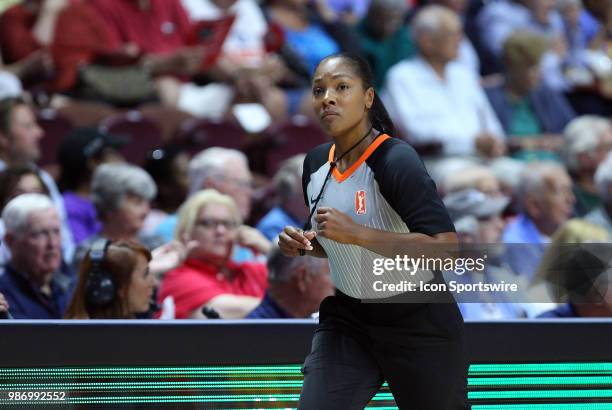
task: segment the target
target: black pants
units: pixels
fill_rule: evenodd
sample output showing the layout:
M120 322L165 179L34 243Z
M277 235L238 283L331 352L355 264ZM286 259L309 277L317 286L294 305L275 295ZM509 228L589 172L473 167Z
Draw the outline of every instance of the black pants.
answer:
M446 410L467 409L467 364L464 352L463 319L455 303L396 304L362 303L337 291L336 295L325 298L320 307L320 323L312 342L312 349L303 366L304 382L298 409L308 410L331 409L336 410L363 409L386 380L400 409L417 410Z

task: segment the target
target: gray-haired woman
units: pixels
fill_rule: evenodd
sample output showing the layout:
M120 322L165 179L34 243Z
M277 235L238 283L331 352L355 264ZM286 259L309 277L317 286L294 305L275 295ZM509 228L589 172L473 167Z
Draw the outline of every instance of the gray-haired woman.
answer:
M139 235L146 217L150 210L150 204L158 191L152 178L141 168L133 165L118 163L102 164L97 168L92 179L91 192L91 197L96 209L98 217L102 223L102 229L100 233L90 238L79 245L73 261L73 267L77 269L91 245L97 238L102 237L117 241L135 241L140 243L151 250L163 244L163 239L157 236L150 236Z

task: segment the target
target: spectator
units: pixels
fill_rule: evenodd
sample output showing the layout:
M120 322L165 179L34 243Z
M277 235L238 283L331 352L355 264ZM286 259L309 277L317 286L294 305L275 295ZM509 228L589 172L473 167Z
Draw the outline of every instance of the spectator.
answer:
M462 155L479 153L490 157L502 155L504 151L503 131L480 86L477 78L470 70L455 62L462 33L460 21L455 13L444 7L433 5L422 8L413 20L413 34L420 56L414 59L402 62L392 67L387 75L383 98L392 118L402 133L416 143L441 143L443 147L443 155Z
M278 248L274 247L267 260L269 286L261 303L251 312L246 317L251 319L307 318L317 311L323 299L334 294L334 286L329 275L329 266L326 260L309 256L298 258L290 258L283 255Z
M69 0L27 0L14 5L3 12L0 19L0 44L2 44L2 54L7 63L13 63L25 58L35 51L51 45L55 34L55 25L60 12L69 4Z
M594 178L597 189L602 200L602 205L588 213L584 218L588 221L604 228L609 232L612 238L612 152L608 152L608 154L604 161L598 167Z
M0 15L0 52L5 63L15 65L19 76L25 82L37 82L47 80L53 74L53 66L49 52L43 49L51 46L54 38L56 22L60 13L68 4L68 0L26 0L10 7Z
M158 78L157 84L161 100L164 104L176 107L193 115L212 118L221 118L226 114L234 98L258 98L272 117L278 119L283 117L286 106L283 93L278 89L264 76L255 76L253 71L244 70L236 64L222 64L222 60L213 62L213 66L204 66L205 46L191 46L194 30L180 0L148 0L137 2L122 0L95 0L93 4L102 16L111 35L111 43L115 49L132 47L138 50L146 67L154 68L153 72L167 75ZM204 73L206 85L197 85L192 82L183 82L184 76L191 76ZM254 91L248 87L259 87ZM272 70L276 76L279 70ZM151 24L151 18L156 22Z
M563 25L561 17L555 9L554 1L550 0L498 0L486 4L477 17L477 22L482 40L487 49L497 56L501 56L504 42L514 32L520 30L527 30L541 34L550 39L562 39Z
M562 69L567 57L567 46L564 36L563 20L555 8L555 0L500 0L488 3L478 15L477 20L480 36L486 49L491 53L499 58L502 52L504 42L512 33L522 30L533 32L542 35L548 39L550 43L549 51L544 55L541 67L543 71L543 81L552 88L559 91L564 91L568 89L568 83L563 74Z
M139 314L144 314L149 311L156 283L155 275L150 272L149 265L151 254L148 250L138 243L120 241L114 242L98 238L98 242L93 244L97 252L101 254L94 264L91 257L93 250L89 251L85 257L80 269L78 282L73 296L64 316L67 319L134 319ZM111 282L111 286L104 279Z
M353 25L365 17L369 10L369 4L371 7L372 0L316 0L320 2L326 2L329 7L334 11L341 21L349 25ZM406 4L406 0L402 1Z
M196 155L189 164L189 174L190 196L201 190L208 189L214 189L231 197L238 207L243 221L247 219L251 210L252 176L248 166L248 161L245 155L240 151L218 147L214 147L205 150ZM266 255L271 244L258 230L243 224L238 230L238 244L235 248L234 260L238 262L255 259L257 253ZM177 218L175 214L161 222L155 233L169 241L172 237L176 230Z
M357 26L356 30L359 36L362 54L369 62L374 74L376 88L382 87L386 73L392 66L415 54L415 47L411 36L404 22L408 9L405 0L372 0L367 15Z
M506 251L508 262L515 273L531 280L544 253L546 246L550 243L551 237L559 227L567 221L571 215L575 200L571 187L571 180L564 168L557 164L551 162L531 163L524 170L517 195L520 207L520 214L506 226L503 236L503 242L513 246L508 246Z
M487 259L484 270L467 272L463 275L447 274L448 280L453 280L460 283L499 283L503 281L507 283L516 283L520 281L503 262L501 257L504 249L500 243L505 223L501 216L503 211L509 203L509 198L501 196L492 196L473 189L467 189L454 192L444 197L444 203L447 208L455 226L460 242L464 244L473 244L472 250L487 255ZM477 319L488 320L513 319L527 316L519 302L526 302L517 294L511 295L505 292L490 294L483 292L466 298L460 294L459 307L465 319ZM526 280L518 288L527 289Z
M60 273L62 258L61 249L60 218L51 200L46 196L38 194L24 194L10 201L1 213L6 229L5 241L11 253L11 259L0 279L0 292L4 294L10 306L10 314L17 319L60 319L72 294L74 284L72 278Z
M69 225L75 242L77 245L86 239L99 233L101 226L96 214L96 210L90 198L91 179L95 170L100 164L124 160L117 150L119 146L125 145L126 141L103 134L95 128L78 128L66 135L58 148L57 156L61 169L59 185L61 189Z
M547 249L543 257L532 283L536 285L543 283L554 286L558 286L560 282L560 271L554 268L559 258L569 250L575 250L577 244L607 243L611 238L606 229L598 225L593 224L583 219L577 218L569 220L557 230L551 240L551 244ZM548 289L558 294L558 289Z
M156 187L151 177L142 169L132 165L117 163L101 164L94 173L91 185L91 197L99 219L102 225L100 233L89 238L81 243L78 248L73 263L75 270L80 267L82 260L94 241L101 237L117 241L124 241L139 242L151 251L164 243L162 238L155 236L145 236L140 233L145 219L150 210L150 203L156 195Z
M288 46L298 58L298 64L306 68L307 72L311 75L320 61L327 56L342 51L358 51L358 42L348 26L337 20L337 15L328 6L325 1L313 1L310 8L307 0L266 0L266 9L272 22L276 23L282 27Z
M594 179L595 172L606 156L608 152L612 151L612 126L607 119L595 116L582 116L572 121L565 129L564 133L565 139L565 162L574 182L573 188L576 199L575 213L579 216L583 216L601 206L602 204Z
M293 83L295 88L287 92L290 113L298 113L314 119L314 114L311 105L310 78L319 62L325 57L341 50L360 53L358 36L351 27L341 20L347 15L337 13L328 5L326 0L264 0L265 11L271 24L283 33L284 43L279 53L282 57L294 78Z
M308 217L309 209L305 207L301 182L302 174L302 167L305 156L304 154L299 154L288 159L284 162L274 177L273 182L280 199L280 203L272 209L261 219L257 225L257 229L270 241L281 233L286 225L295 226L301 226Z
M0 292L0 319L4 319L12 317L10 316L9 315L9 311L10 307L5 297Z
M0 213L9 201L20 195L28 193L37 193L49 196L48 190L46 188L36 169L29 165L19 165L15 166L11 166L0 173ZM0 218L0 268L4 266L10 259L10 253L4 241L5 228L4 223Z
M192 26L179 0L147 0L135 2L130 0L95 0L90 3L97 11L102 20L108 35L108 44L110 49L125 52L129 55L137 56L144 70L156 75L155 82L160 100L165 105L175 107L192 114L210 117L220 117L225 113L233 96L230 88L221 84L213 83L201 87L189 82L182 82L182 78L189 77L201 71L204 57L204 49L199 46L188 46Z
M501 196L501 188L498 180L490 169L484 166L478 165L467 166L455 173L450 174L443 180L442 189L445 194L449 194L457 191L461 191L470 189L474 189L491 196L496 197Z
M209 188L194 195L180 208L176 236L184 242L191 240L197 241L198 245L188 256L182 266L167 273L162 282L159 295L161 300L170 294L176 302L176 318L204 318L201 308L206 307L216 310L222 318L243 318L258 305L267 287L267 273L265 265L258 263L234 263L231 259L232 251L236 242L241 219L239 211L231 197L221 194Z
M491 86L486 89L487 95L506 133L510 138L508 144L517 151L512 154L516 158L527 160L545 160L550 159L559 160L563 141L561 134L566 125L572 120L575 114L564 96L541 82L540 62L549 45L544 37L530 32L523 31L514 33L508 37L504 44L502 57L505 69L505 81L495 86Z
M223 18L229 13L235 15L235 19L223 43L221 57L238 66L248 66L252 68L260 66L266 57L265 36L268 30L267 22L260 7L255 0L182 0L182 4L191 21L196 22L203 20L213 20Z
M43 130L39 127L32 109L25 101L19 98L0 100L0 172L10 165L29 164L33 165L41 157L40 142L44 135ZM51 197L60 216L62 235L62 246L64 261L71 261L74 253L74 244L70 230L67 223L63 199L53 178L43 170L39 169L38 171Z
M520 208L516 194L519 190L519 186L521 181L521 176L527 163L523 161L518 160L507 157L501 157L492 161L488 164L488 168L498 180L502 194L512 199L504 214L508 215L515 215L519 213L518 209Z
M547 272L554 272L557 277L554 282L557 292L566 295L567 302L553 310L545 312L537 317L545 318L592 317L612 317L612 299L609 291L610 275L612 256L609 244L592 244L573 245L557 248L553 258L549 260L549 264L542 268Z
M180 206L186 199L189 187L188 169L189 165L189 156L179 144L171 144L162 148L156 149L150 152L147 157L144 167L145 171L152 177L157 187L158 191L153 204L154 209L148 215L143 227L143 233L149 234L153 234L161 222L171 215L174 215ZM167 238L172 236L170 233Z
M0 173L0 213L9 201L20 195L28 193L36 193L48 196L50 195L37 169L29 164L18 165L10 166Z
M457 61L473 71L477 76L480 71L480 64L479 57L473 45L468 36L464 36L460 42ZM466 15L470 0L428 0L427 4L437 4L448 8L455 12L461 18L464 28L464 33L466 30Z
M561 17L562 15L565 40L568 45L568 59L572 65L579 66L583 64L583 55L584 51L592 46L600 29L599 22L587 11L583 7L582 0L557 0L557 7Z
M236 96L235 101L261 103L274 119L278 120L283 118L288 114L287 95L277 86L287 80L289 72L281 59L275 54L266 52L265 37L268 31L268 24L260 7L255 0L182 0L183 4L192 21L219 19L229 14L235 15L235 19L225 40L220 54L215 64L214 72L217 79L235 86Z

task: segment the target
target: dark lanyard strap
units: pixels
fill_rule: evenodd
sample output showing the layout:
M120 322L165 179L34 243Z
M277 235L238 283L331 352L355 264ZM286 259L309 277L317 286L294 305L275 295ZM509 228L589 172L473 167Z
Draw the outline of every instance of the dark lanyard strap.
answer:
M312 227L311 220L317 208L317 206L322 197L327 183L333 171L337 164L341 159L355 148L369 136L373 128L371 126L366 134L358 141L341 155L334 160L330 162L330 167L328 172L325 178L322 186L314 202L308 218L303 226L303 230L310 230Z

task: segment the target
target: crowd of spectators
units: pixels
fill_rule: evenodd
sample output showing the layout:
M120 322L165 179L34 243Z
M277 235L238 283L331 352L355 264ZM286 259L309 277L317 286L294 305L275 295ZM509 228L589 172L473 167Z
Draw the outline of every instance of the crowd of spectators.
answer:
M280 124L313 124L316 120L311 107L310 76L324 57L343 50L363 55L372 66L376 86L397 128L397 136L415 146L436 183L463 245L479 245L489 256L482 276L465 275L459 279L467 284L479 279L520 283L524 292L459 303L465 319L612 316L612 295L607 288L612 254L594 245L612 242L612 0L0 0L0 315L21 319L156 318L304 318L316 315L321 300L335 292L326 260L309 257L287 258L276 248L276 237L286 225L301 226L308 215L302 192L302 166L305 152L290 151L290 146L309 147L309 141L282 140L271 133ZM134 137L108 130L108 118L138 111L165 132L161 138L151 135L141 163L132 159L125 150L137 143ZM223 125L203 136L180 138L194 121ZM281 164L269 164L267 153L281 146L288 150ZM69 123L68 129L48 127L49 112ZM230 135L237 128L243 139L237 145ZM213 145L193 143L211 138L216 133Z

